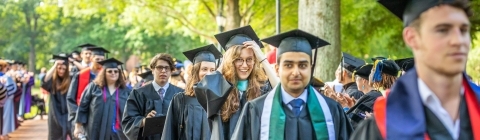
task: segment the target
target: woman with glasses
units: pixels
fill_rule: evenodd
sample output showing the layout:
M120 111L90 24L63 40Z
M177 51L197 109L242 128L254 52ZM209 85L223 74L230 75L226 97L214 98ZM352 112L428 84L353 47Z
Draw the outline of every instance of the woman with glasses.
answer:
M123 63L113 58L112 58L99 62L97 62L104 67L94 81L89 84L82 95L80 104L77 111L74 135L78 138L85 136L90 140L125 140L127 139L121 129L121 119L123 114L126 101L130 92L130 90L126 88L125 80L120 68L117 68Z
M221 54L213 44L212 44L184 52L184 54L193 64L192 68L186 73L189 73L191 78L187 84L185 91L176 94L172 100L167 113L167 117L165 121L165 125L163 130L162 139L167 140L182 140L205 139L210 139L210 128L208 123L207 114L197 100L196 92L194 90L194 84L198 83L204 76L216 70L216 60L220 58Z
M223 62L216 72L212 73L214 75L226 80L233 85L215 84L210 84L206 88L211 89L215 89L219 87L227 87L231 86L234 89L222 91L227 93L218 93L225 102L208 101L203 99L197 98L201 104L207 104L209 107L204 109L208 112L207 118L212 119L212 139L230 139L232 135L244 104L249 101L269 92L279 81L273 69L266 59L266 58L261 49L259 40L253 29L249 26L239 28L215 35L215 36L219 42L226 51L223 58ZM215 82L204 79L208 82Z
M70 84L71 78L68 70L69 64L68 58L57 55L53 55L53 59L56 60L54 64L42 79L43 82L41 86L44 90L49 92L49 102L48 119L48 123L49 135L48 133L49 140L57 140L61 139L64 140L72 136L71 131L71 123L68 122L68 114L66 94L68 90Z

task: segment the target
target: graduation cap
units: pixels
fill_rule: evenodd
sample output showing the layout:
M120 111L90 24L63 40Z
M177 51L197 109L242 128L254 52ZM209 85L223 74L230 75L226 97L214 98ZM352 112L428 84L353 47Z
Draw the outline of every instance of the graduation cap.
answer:
M214 72L214 73L206 75L205 75L203 79L198 82L200 83L195 84L194 87L195 94L199 103L205 109L207 113L207 117L210 118L217 114L220 110L225 102L230 92L233 88L231 84L218 72Z
M85 44L83 44L76 47L81 48L81 51L90 50L88 48L94 47L98 47L96 45L88 43Z
M364 60L357 58L347 53L343 52L342 53L342 67L351 72L355 71L356 68L360 67L365 64Z
M138 76L139 76L143 79L145 79L145 81L150 81L154 80L154 77L151 70L146 70L148 71L138 74Z
M365 79L369 79L369 76L373 67L373 64L366 64L362 66L357 68L357 70L356 68L353 74Z
M262 40L262 41L267 43L277 48L277 60L280 56L280 55L286 52L302 52L306 53L310 56L312 56L312 50L315 49L325 46L330 44L324 40L316 36L301 30L297 29L290 31L273 36Z
M376 57L370 59L374 62L377 60L379 60L388 59L386 57L385 57L380 56Z
M382 60L376 60L374 64L372 69L376 70L373 76L373 82L376 82L381 81L382 77L382 73L393 76L398 76L398 72L400 71L400 67L392 60L384 59L380 59Z
M198 48L184 52L182 53L194 64L199 63L203 61L212 62L216 62L216 59L219 59L222 55L215 47L213 44L209 44L211 45L208 45Z
M71 54L71 55L75 54L79 55L80 53L81 52L74 50L76 51L72 51Z
M60 55L52 55L52 59L55 60L63 60L63 64L66 65L68 65L69 61L68 57L64 56L63 56L59 54Z
M123 63L118 60L114 58L110 58L99 62L98 63L104 67L102 68L118 68L119 65L120 67Z
M229 49L231 47L235 45L243 45L243 42L248 41L254 41L258 44L260 48L263 48L263 46L258 37L253 29L250 25L249 25L242 27L214 35L217 40L222 47L225 51Z
M395 63L404 71L406 71L414 67L414 59L412 58L402 58L404 59L399 59L395 60Z
M405 27L410 26L411 22L418 18L421 14L431 8L441 4L445 4L452 3L457 0L378 0L378 2L386 8L392 13L403 21Z
M313 77L312 76L312 81L311 85L314 87L322 87L326 84L319 79L320 78Z
M106 53L110 53L109 51L102 47L89 47L88 50L92 51L93 56L94 55L98 55L105 56Z

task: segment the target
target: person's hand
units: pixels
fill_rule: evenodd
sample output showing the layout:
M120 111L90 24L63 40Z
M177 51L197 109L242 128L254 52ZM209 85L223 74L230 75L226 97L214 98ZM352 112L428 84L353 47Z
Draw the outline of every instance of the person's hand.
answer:
M337 97L337 102L339 102L340 103L342 107L348 107L348 102L346 98L345 100L345 96L342 94L337 94L336 99Z
M55 65L63 64L64 62L64 60L56 60L55 63Z
M83 136L85 133L84 134L84 130L83 126L79 126L77 125L75 126L74 135L77 139L81 133Z
M372 117L373 115L374 114L366 111L365 112L365 119L364 117L365 120Z
M30 77L35 75L34 74L33 72L32 72L28 72L28 74Z
M155 117L156 113L155 109L154 111L153 109L151 112L147 114L146 118L151 118Z
M346 105L350 108L354 106L356 101L355 100L353 97L349 97L349 95L345 94L344 95L344 99L346 99L347 103Z
M251 49L255 52L253 53L261 53L262 51L258 44L254 41L246 41L242 43L244 44L243 45L250 49ZM262 56L258 55L256 55L257 59L260 61L264 59L266 58L258 58Z
M324 92L325 96L329 97L330 98L334 99L336 97L332 97L336 95L334 94L336 94L330 86L326 85L324 87Z
M76 61L74 59L69 57L68 59L70 63L71 62Z
M5 84L6 84L7 80L4 76L3 78L0 78L0 83Z

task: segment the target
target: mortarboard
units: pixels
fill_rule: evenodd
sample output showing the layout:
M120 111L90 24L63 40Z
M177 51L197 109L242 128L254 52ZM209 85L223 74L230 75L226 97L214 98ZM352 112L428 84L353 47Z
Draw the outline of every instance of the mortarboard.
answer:
M312 81L311 85L314 87L324 87L325 83L320 80L319 78L313 77L312 76Z
M277 59L282 54L286 52L302 52L306 53L310 56L312 56L312 50L326 45L330 45L329 43L311 34L298 29L295 29L290 31L273 36L262 40L262 41L267 43L277 48L277 55L276 53Z
M384 59L380 59L382 60L376 60L374 64L372 70L373 68L375 72L373 76L373 82L377 82L381 80L382 78L382 73L393 76L397 77L398 75L399 70L400 72L400 67L392 60Z
M258 44L260 48L263 48L263 46L258 37L253 29L250 25L249 25L242 27L214 35L217 40L222 47L225 51L229 49L231 47L235 45L243 45L243 42L248 41L254 41Z
M110 58L99 62L98 63L104 67L102 68L118 68L119 65L120 67L123 63L114 58Z
M194 85L194 88L195 94L200 105L204 108L207 113L207 117L210 118L217 114L220 110L225 102L230 93L230 92L233 88L231 84L217 71L216 72L209 74L205 75L198 83Z
M92 51L93 56L94 55L98 55L105 56L105 53L110 53L110 52L102 47L89 47L88 50Z
M370 59L374 62L377 60L379 60L388 59L386 57L385 57L380 56L376 57Z
M456 0L378 0L378 2L386 8L392 13L403 21L405 27L409 26L409 24L416 19L424 12L431 8L441 4L451 3L455 1Z
M347 70L351 72L355 71L355 69L365 64L365 62L364 61L349 54L344 52L342 52L342 67L343 67Z
M63 60L63 64L68 65L69 62L68 57L64 56L60 54L58 55L53 55L52 58L54 60Z
M191 50L182 53L191 61L191 62L195 64L203 61L212 62L216 62L216 59L219 59L222 55L218 50L213 44L211 44L206 46L205 46ZM177 64L179 64L178 62Z
M404 71L406 71L414 67L414 59L412 58L402 58L404 59L399 59L395 60L395 63Z
M154 78L151 70L146 70L148 71L138 74L138 76L139 76L143 79L145 79L145 81L150 81L154 80Z
M157 117L149 118L145 118L145 125L143 129L142 136L142 137L146 137L157 134L163 135L162 134L164 128L166 117L167 116L159 116ZM156 113L159 114L161 113Z
M365 79L369 79L369 76L373 67L373 64L366 64L360 67L356 68L353 74Z
M83 44L76 47L81 48L81 51L90 50L87 48L94 47L98 47L96 45L88 43L85 44Z

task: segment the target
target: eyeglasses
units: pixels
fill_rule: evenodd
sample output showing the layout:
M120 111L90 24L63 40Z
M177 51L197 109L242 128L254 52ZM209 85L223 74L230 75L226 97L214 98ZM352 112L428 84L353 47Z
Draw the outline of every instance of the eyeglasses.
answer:
M245 59L238 58L234 60L234 64L237 65L243 65L243 64L245 61L247 65L253 65L254 61L254 59L253 58L249 58Z
M111 74L113 73L116 74L120 72L117 70L107 70L107 73Z
M169 66L156 66L155 69L159 71L164 71L165 69L165 72L169 72L171 70Z

